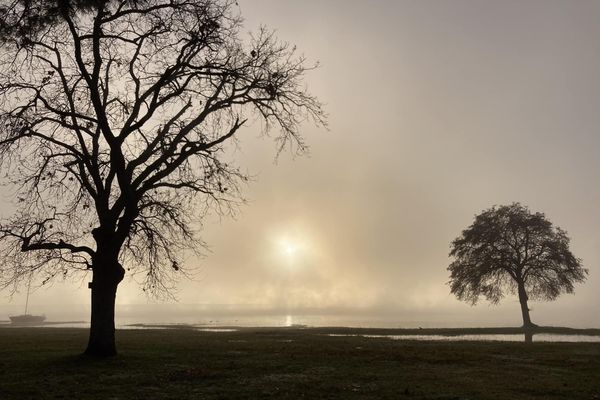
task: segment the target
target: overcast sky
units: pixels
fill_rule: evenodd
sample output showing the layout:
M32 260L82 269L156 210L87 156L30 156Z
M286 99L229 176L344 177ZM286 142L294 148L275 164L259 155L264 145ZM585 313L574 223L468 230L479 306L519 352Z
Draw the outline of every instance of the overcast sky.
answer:
M576 292L551 303L533 303L532 321L544 324L600 327L600 74L600 2L580 0L462 1L240 0L246 31L256 30L262 23L275 30L280 38L295 44L311 60L320 61L321 67L307 76L307 86L326 104L330 124L329 131L306 125L303 130L311 155L296 159L285 153L274 163L275 143L259 135L259 126L246 129L235 159L257 177L244 192L249 201L235 220L207 220L203 237L212 248L204 260L190 259L188 265L197 269L194 281L179 284L178 304L160 306L161 311L190 304L230 304L294 310L310 308L355 309L403 315L413 313L435 314L442 324L454 318L468 324L521 323L517 298L508 297L500 307L490 307L484 302L473 308L454 299L446 285L449 243L486 207L518 201L546 214L549 219L570 233L573 251L590 271L588 282L576 288ZM78 284L57 283L32 295L32 305L44 310L50 319L57 306L86 314L89 301L85 282ZM133 281L126 281L119 291L117 301L122 306L149 302ZM6 298L0 297L0 310L19 312L24 297Z

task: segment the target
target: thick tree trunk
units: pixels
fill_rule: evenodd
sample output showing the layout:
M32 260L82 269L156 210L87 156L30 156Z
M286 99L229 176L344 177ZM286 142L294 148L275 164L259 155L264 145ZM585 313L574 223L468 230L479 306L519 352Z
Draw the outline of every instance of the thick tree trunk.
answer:
M523 321L523 327L525 329L537 326L531 322L530 313L528 306L528 297L523 283L518 283L518 290L519 300L521 308Z
M85 354L90 355L103 357L116 355L115 336L115 302L117 287L122 280L124 275L124 269L117 261L100 265L94 265L93 271L93 280L91 284L91 320L89 341Z

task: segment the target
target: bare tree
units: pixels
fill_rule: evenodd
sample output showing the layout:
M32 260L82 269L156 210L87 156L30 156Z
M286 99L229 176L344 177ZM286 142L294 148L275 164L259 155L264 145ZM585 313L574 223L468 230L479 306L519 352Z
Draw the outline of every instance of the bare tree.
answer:
M505 292L517 293L521 307L524 329L536 326L531 322L528 302L530 298L538 300L555 300L562 292L573 293L575 283L584 281L588 272L581 265L581 261L572 254L569 248L570 239L565 231L553 225L542 213L531 213L528 208L518 203L514 203L508 206L493 207L476 216L473 224L462 232L461 236L452 242L450 255L454 260L449 267L451 292L461 299L475 304L482 295L493 303L497 303L505 296Z
M239 185L248 178L235 166L224 161L225 149L249 120L259 121L266 131L278 127L277 143L280 150L289 144L300 152L306 149L298 130L301 123L308 119L321 126L326 122L320 102L306 91L302 78L313 67L288 44L280 42L264 28L244 41L239 32L242 22L234 0L56 0L0 0L0 163L16 200L14 215L0 224L0 282L3 287L17 284L34 272L48 279L78 271L92 270L90 336L86 354L116 355L114 313L116 291L126 272L145 274L144 289L155 292L165 289L173 277L181 272L182 250L199 245L192 221L210 210L225 212L240 199Z

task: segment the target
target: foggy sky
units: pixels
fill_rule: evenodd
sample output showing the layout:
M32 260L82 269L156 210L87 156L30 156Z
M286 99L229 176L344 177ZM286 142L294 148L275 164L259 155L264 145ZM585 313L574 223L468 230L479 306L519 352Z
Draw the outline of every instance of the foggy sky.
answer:
M208 219L202 232L211 249L203 260L189 259L188 266L196 268L194 280L180 282L177 304L159 306L162 311L193 304L224 304L292 310L323 308L362 310L368 312L441 314L440 319L458 318L476 326L479 321L521 324L517 298L508 296L499 307L489 307L485 301L473 308L454 299L446 285L449 243L472 222L474 215L491 206L518 201L545 215L571 235L573 252L590 272L587 283L577 286L575 295L566 295L551 303L532 303L532 320L539 324L600 327L600 159L600 2L579 0L453 1L244 0L240 2L247 32L264 24L276 31L279 38L295 44L311 60L320 61L321 67L307 76L307 86L326 104L330 126L328 131L306 124L303 130L311 155L295 158L285 153L275 162L275 143L261 136L259 125L245 130L233 158L257 178L244 191L249 202L234 219ZM89 295L85 279L80 283L56 283L49 289L39 289L32 298L32 305L49 314L60 304L87 315ZM126 280L119 290L117 302L122 306L149 302L132 280ZM0 297L0 310L20 310L24 296L8 297Z

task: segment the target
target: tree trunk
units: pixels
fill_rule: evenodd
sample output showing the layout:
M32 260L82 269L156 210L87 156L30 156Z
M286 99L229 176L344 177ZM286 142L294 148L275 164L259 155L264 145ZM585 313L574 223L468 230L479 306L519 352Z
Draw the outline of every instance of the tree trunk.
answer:
M116 355L115 336L115 324L114 320L115 312L115 302L117 287L122 280L124 275L124 268L117 262L112 262L93 266L93 280L91 284L91 320L89 341L85 354L90 355L103 357Z
M518 285L518 290L519 300L521 308L523 321L523 328L531 328L537 326L531 322L530 313L528 306L528 297L523 283L519 282Z

